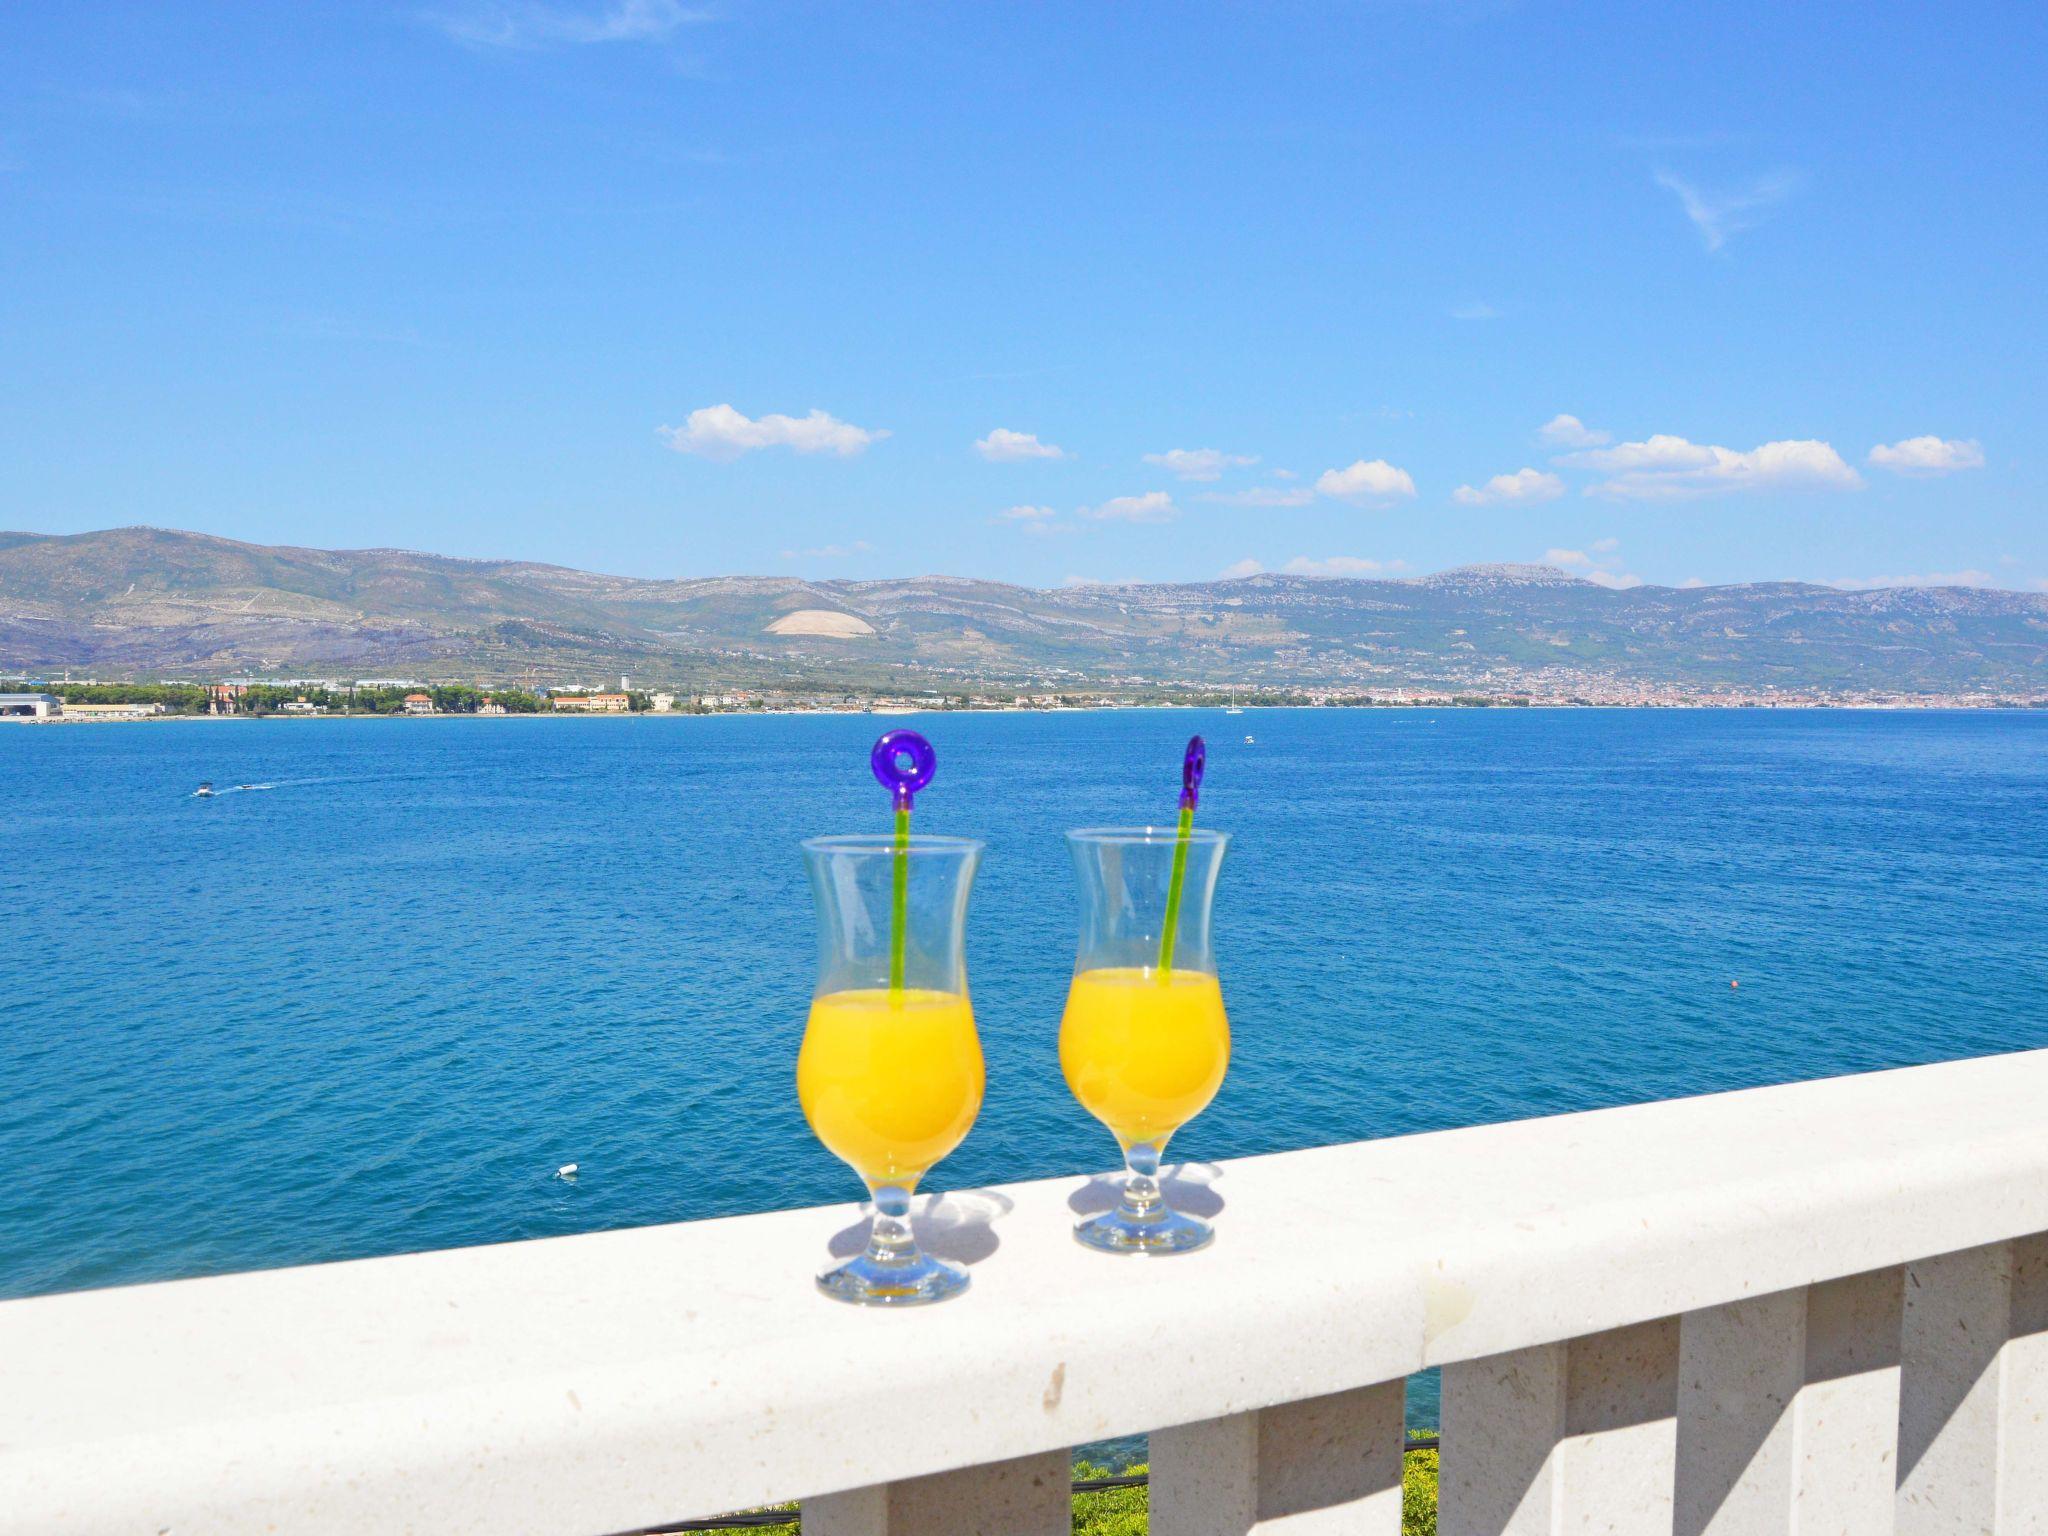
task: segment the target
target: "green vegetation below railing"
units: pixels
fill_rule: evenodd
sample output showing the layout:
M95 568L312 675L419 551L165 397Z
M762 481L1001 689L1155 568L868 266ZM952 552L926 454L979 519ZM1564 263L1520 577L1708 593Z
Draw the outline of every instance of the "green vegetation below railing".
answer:
M1072 1536L1145 1536L1149 1529L1149 1486L1141 1485L1075 1492L1072 1498ZM1433 1448L1410 1451L1404 1458L1402 1536L1436 1536L1439 1453ZM701 1526L686 1528L703 1536L745 1536L762 1531L793 1533L799 1529L794 1504L750 1516L746 1525L714 1527L707 1534ZM1119 1472L1083 1461L1074 1466L1076 1483L1146 1474L1142 1464ZM788 1510L788 1520L774 1522L772 1515ZM682 1530L686 1527L667 1527L656 1530Z

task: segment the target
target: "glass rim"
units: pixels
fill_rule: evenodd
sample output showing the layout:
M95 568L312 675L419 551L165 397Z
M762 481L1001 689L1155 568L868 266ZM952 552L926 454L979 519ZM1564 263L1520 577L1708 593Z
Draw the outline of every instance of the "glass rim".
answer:
M893 832L824 835L803 839L799 845L806 852L841 854L893 854L898 851L898 844ZM912 855L959 854L984 851L986 844L978 839L958 836L912 833L903 851Z
M1068 830L1065 835L1071 843L1112 844L1143 846L1171 845L1177 842L1181 835L1177 826L1149 826L1089 827ZM1192 828L1187 835L1188 843L1209 846L1221 845L1228 842L1230 834L1205 828Z

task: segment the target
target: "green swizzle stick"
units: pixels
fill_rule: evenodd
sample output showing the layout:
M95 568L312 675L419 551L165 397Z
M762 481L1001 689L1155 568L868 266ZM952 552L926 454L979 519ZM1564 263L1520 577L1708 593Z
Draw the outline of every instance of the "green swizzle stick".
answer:
M1179 802L1178 827L1161 939L1157 972L1163 985L1169 978L1181 904L1188 848L1200 786L1206 763L1206 749L1203 737L1196 735L1189 739L1183 758L1183 786Z

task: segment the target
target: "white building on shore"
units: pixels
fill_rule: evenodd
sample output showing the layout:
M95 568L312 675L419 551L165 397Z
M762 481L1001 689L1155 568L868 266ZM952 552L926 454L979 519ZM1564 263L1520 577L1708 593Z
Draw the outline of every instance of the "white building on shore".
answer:
M55 696L45 693L0 693L0 718L45 719L61 717L63 713L63 702Z

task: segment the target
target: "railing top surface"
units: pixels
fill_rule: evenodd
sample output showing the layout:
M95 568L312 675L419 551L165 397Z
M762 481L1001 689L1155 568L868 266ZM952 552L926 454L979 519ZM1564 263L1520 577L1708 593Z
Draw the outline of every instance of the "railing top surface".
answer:
M946 1197L924 1223L934 1248L973 1261L974 1287L962 1300L902 1314L851 1309L816 1294L808 1276L861 1231L852 1205L0 1303L0 1531L608 1531L987 1461L1393 1379L1424 1366L1538 1344L2048 1228L2048 1050L1256 1158L1191 1173L1179 1196L1220 1206L1213 1248L1167 1261L1118 1260L1079 1248L1067 1230L1106 1184L1072 1177Z

